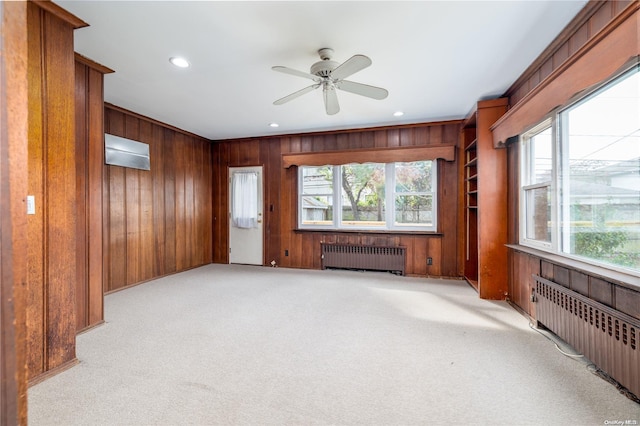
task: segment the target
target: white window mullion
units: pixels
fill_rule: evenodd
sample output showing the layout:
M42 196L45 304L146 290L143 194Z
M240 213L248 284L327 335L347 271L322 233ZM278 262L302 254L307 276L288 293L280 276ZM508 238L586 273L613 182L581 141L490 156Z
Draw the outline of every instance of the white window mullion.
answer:
M334 193L333 197L334 205L334 228L341 228L342 216L342 166L334 166L333 169L334 170L333 177Z
M559 168L557 180L557 206L556 210L560 218L557 228L557 240L555 246L556 251L570 253L571 218L570 203L570 192L569 188L570 180L569 151L568 142L569 138L568 131L568 126L562 118L558 125L558 132L559 142L556 150Z
M386 228L390 229L394 228L395 222L395 198L396 194L395 179L395 163L388 163L385 167L385 214Z

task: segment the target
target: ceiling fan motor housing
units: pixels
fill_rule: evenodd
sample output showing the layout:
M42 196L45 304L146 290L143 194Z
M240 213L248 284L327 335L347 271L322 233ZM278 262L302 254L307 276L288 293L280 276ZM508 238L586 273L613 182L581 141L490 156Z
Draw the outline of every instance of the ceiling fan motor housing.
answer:
M314 63L309 70L311 74L319 76L324 78L329 77L331 73L334 69L338 67L339 63L328 59Z

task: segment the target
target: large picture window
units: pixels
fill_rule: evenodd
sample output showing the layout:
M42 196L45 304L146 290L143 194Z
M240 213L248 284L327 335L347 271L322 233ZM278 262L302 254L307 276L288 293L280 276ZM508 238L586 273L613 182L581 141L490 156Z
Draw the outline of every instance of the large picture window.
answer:
M419 161L418 162L349 164L337 166L300 166L299 171L299 228L334 229L383 230L411 230L432 231L436 230L436 161Z
M521 243L544 248L571 257L583 258L592 262L640 273L640 73L637 64L634 68L600 89L562 110L551 120L527 133L522 139L521 196Z

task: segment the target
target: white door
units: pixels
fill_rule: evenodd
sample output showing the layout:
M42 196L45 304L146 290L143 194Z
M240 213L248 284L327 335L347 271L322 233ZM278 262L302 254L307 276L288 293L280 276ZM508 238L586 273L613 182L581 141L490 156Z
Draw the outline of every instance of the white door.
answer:
M263 191L262 166L255 167L243 167L229 168L229 245L230 249L229 258L229 263L258 265L263 265Z

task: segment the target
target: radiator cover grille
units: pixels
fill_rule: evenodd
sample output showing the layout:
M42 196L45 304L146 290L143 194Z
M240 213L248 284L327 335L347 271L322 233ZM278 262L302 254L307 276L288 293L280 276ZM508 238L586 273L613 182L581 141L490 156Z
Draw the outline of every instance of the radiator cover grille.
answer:
M401 275L405 274L406 247L368 246L347 244L321 243L322 263L322 269L331 268L364 270L387 271Z
M640 337L640 321L632 317L543 278L533 274L535 284L536 320L542 324L583 354L597 366L636 395L640 395L640 350L638 346Z

